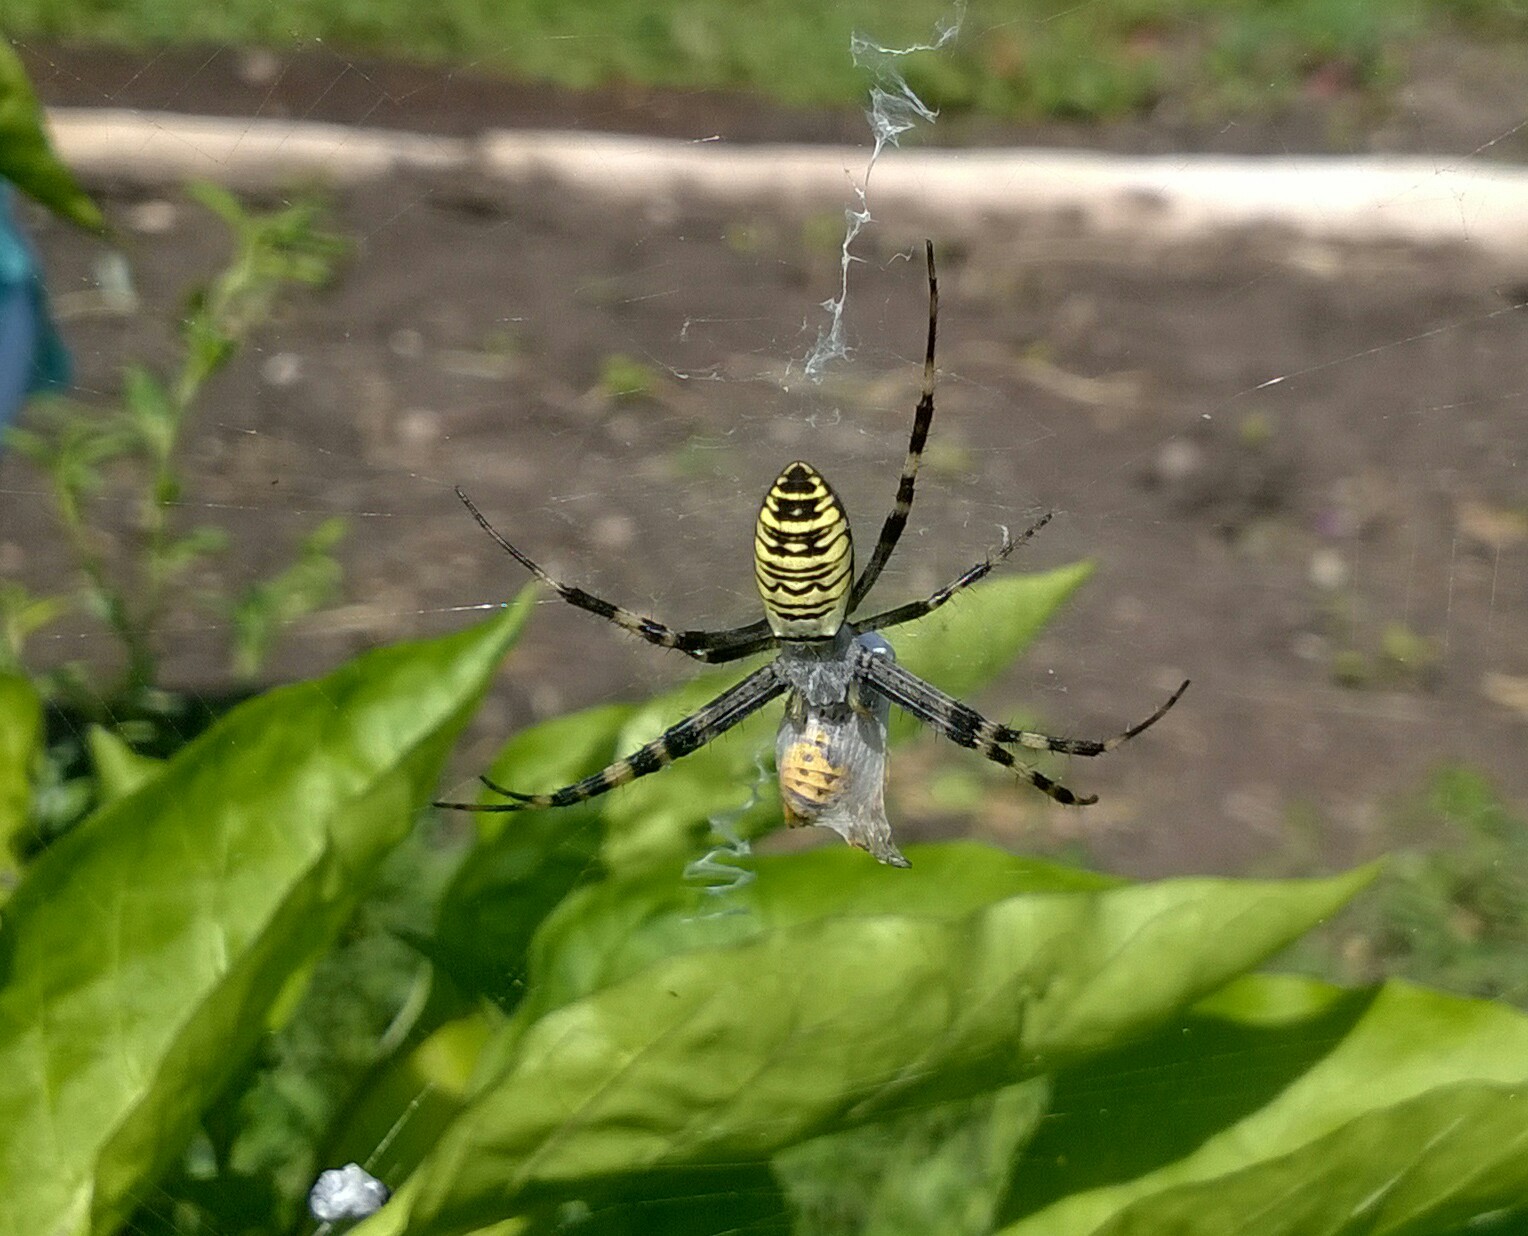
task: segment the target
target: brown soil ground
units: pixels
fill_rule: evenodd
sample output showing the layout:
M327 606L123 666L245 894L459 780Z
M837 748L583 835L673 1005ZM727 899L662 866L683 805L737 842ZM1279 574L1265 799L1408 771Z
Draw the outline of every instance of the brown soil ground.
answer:
M1315 820L1325 861L1383 849L1392 806L1442 760L1464 759L1489 771L1517 803L1528 801L1528 353L1522 288L1502 288L1466 251L1375 253L1303 270L1271 238L1161 265L1018 235L940 246L944 290L938 423L911 528L878 594L890 601L928 592L1044 508L1058 512L1021 567L1095 558L1099 571L1025 661L978 701L994 715L1035 717L1065 733L1102 736L1144 713L1184 675L1196 685L1160 728L1111 757L1061 768L1068 782L1104 797L1085 813L1055 809L930 740L896 757L893 811L903 840L963 829L1019 847L1075 840L1117 870L1146 874L1295 864L1291 819ZM461 482L508 535L566 578L679 625L733 624L756 614L747 554L757 498L785 460L806 455L833 479L868 539L890 499L916 395L925 305L915 237L871 229L859 244L848 317L855 357L821 388L800 380L799 364L837 282L836 220L725 216L699 202L648 216L550 192L414 181L353 190L334 205L355 247L335 287L301 302L216 384L188 450L191 514L231 530L230 580L270 569L324 515L348 517L346 605L301 624L271 670L276 678L315 673L367 645L451 630L523 582L452 497ZM32 50L49 101L311 115L441 131L515 122L738 136L859 139L857 117L786 115L716 96L565 96L451 74L308 58L264 80L231 54L222 65ZM91 311L96 244L45 222L39 231L86 391L111 392L123 358L162 355L174 306L225 251L220 228L174 193L152 200L102 184L143 302L130 317ZM480 767L503 736L531 720L610 698L637 698L686 674L686 665L552 601L541 607L463 752L463 769ZM38 479L13 455L0 462L0 556L8 576L56 582L65 566ZM193 691L218 687L225 628L190 621L175 635L168 676ZM1415 111L1407 125L1461 155L1528 114ZM599 375L615 354L639 358L657 377L650 399L612 398ZM1291 135L1329 128L1298 115L1237 131L1248 149L1318 148ZM37 645L52 660L87 654L101 645L59 636ZM1157 148L1164 138L1137 125L1094 144ZM1409 145L1381 122L1368 145ZM975 784L976 809L951 809Z

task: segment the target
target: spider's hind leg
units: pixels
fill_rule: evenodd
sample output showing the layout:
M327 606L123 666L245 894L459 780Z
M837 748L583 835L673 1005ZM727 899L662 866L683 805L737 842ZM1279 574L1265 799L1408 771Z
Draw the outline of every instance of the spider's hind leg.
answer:
M1099 802L1097 794L1080 795L1013 756L1010 752L994 743L976 747L977 752L989 760L1011 769L1032 786L1055 801L1064 805L1088 806Z
M770 662L691 715L676 723L655 739L589 777L549 793L527 795L507 789L485 776L480 778L489 789L512 801L497 803L434 802L436 807L486 813L495 813L574 805L605 793L635 779L656 772L727 731L783 692L787 685Z
M1090 756L1110 751L1155 723L1177 702L1189 684L1185 681L1151 717L1106 741L1061 739L999 725L886 658L865 654L856 659L856 675L872 689L953 742L1018 773L1027 782L1056 801L1069 805L1090 805L1098 801L1096 795L1081 796L1018 759L1006 745Z
M1149 717L1106 740L1071 739L1059 738L1037 732L998 727L997 741L1019 745L1029 749L1093 757L1111 751L1153 726L1177 703L1191 683L1186 679Z

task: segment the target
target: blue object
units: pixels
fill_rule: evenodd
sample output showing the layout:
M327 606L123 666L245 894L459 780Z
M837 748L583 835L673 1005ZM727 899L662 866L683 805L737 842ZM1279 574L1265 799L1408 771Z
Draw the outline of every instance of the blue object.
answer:
M28 394L67 384L70 372L69 357L51 321L38 260L11 213L11 187L0 180L0 428L11 422Z

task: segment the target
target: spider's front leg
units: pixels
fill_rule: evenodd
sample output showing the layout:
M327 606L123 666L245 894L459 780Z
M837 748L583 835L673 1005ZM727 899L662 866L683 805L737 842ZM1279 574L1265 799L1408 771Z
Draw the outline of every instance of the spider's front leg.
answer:
M956 595L984 578L1018 547L1026 543L1051 521L1053 513L1047 512L1015 540L1008 535L1005 528L1001 547L923 600L906 603L855 622L856 629L862 632L879 631L920 619L940 608Z
M915 495L916 479L934 415L935 367L939 304L938 283L932 240L925 241L929 295L929 309L922 389L916 409L909 443L892 510L885 520L869 561L854 584L849 601L849 612L853 611L870 592L895 549L906 526Z

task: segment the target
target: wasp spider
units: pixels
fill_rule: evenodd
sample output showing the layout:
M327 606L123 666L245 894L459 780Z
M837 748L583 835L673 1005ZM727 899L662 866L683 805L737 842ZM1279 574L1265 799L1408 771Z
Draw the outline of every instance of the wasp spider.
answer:
M887 704L896 705L951 740L1005 767L1060 804L1088 805L1098 798L1078 795L1020 759L1014 749L1094 757L1112 750L1155 724L1182 696L1186 681L1147 719L1106 740L1060 738L995 723L899 666L886 640L874 633L922 618L983 577L1050 521L1047 513L1015 540L1005 534L1000 548L930 596L857 619L851 617L875 584L904 531L912 504L919 465L934 415L938 288L932 242L927 244L929 312L922 390L894 503L868 562L856 576L850 524L843 505L822 475L807 462L792 462L779 474L762 501L754 532L754 574L766 616L748 625L721 631L676 630L555 579L496 531L460 487L455 492L484 530L513 558L567 601L652 643L715 665L776 648L778 656L638 750L587 778L549 793L524 794L481 780L505 802L436 804L466 811L503 812L577 804L653 772L710 742L783 693L788 697L777 750L778 775L788 824L826 823L888 864L907 865L891 843L881 803Z

